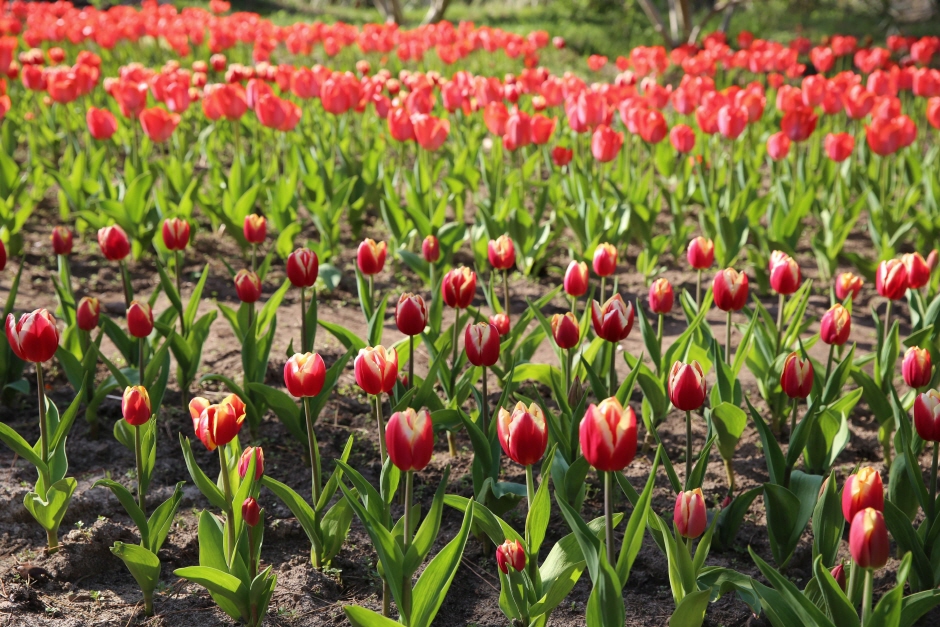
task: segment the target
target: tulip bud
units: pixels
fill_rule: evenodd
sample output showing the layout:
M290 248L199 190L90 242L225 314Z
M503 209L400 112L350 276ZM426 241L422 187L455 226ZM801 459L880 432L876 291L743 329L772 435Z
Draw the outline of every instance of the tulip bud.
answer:
M628 337L634 323L635 315L632 303L625 303L619 294L615 294L602 306L596 300L592 301L592 307L591 311L593 328L597 336L607 341L614 342L622 341Z
M908 286L908 282L906 269L903 263L897 259L889 259L891 260L882 261L878 266L876 274L876 289L880 295L891 300L897 300L903 297Z
M416 336L421 334L427 325L428 311L424 300L421 296L410 293L403 293L400 298L395 313L396 324L400 332L409 336Z
M699 236L690 241L687 251L687 259L692 268L699 270L707 269L714 263L714 245L711 239Z
M929 390L925 393L916 396L913 408L915 430L922 439L929 442L940 442L940 393L936 390Z
M525 552L519 540L511 540L507 539L504 543L497 547L496 552L496 558L498 567L501 572L508 575L510 566L514 572L522 572L526 564L526 557Z
M309 353L295 354L285 363L284 372L284 381L289 393L297 398L312 397L319 395L324 385L326 370L323 360L318 354Z
M357 384L368 394L377 395L383 393L390 393L394 388L398 372L398 361L397 352L393 349L386 349L382 346L361 348L354 362L354 371Z
M422 255L425 261L432 265L440 259L440 245L438 239L433 235L429 235L422 241Z
M866 508L873 508L879 511L884 509L884 493L882 480L879 473L871 467L863 467L856 474L849 476L843 489L842 500L842 510L846 521L851 522L857 513Z
M928 350L914 346L909 348L906 352L902 364L902 372L905 383L910 387L915 388L920 388L929 384L932 378L931 363L931 357Z
M513 242L507 235L501 235L495 240L490 240L487 249L489 264L496 270L509 270L515 263L515 252Z
M425 408L417 412L410 407L405 410L393 413L386 426L385 438L388 455L394 465L402 472L424 470L433 455L434 439L433 423L430 414Z
M306 248L300 248L293 251L289 256L286 265L286 271L289 279L294 287L303 288L307 288L311 287L316 283L318 276L318 257L314 252Z
M792 294L799 288L801 281L801 271L798 265L794 259L788 255L780 251L773 251L769 263L770 283L773 290L779 294L786 295Z
M475 366L489 367L495 365L499 359L500 345L499 330L492 324L483 322L466 326L465 334L465 348L468 361Z
M703 494L700 488L678 493L674 509L674 522L679 535L685 538L697 538L703 534L707 526L707 512Z
M255 481L259 481L263 475L264 471L264 455L262 447L247 447L243 452L239 460L237 468L238 472L240 478L244 479L247 474L253 455L255 459Z
M926 259L926 263L931 272L937 268L938 262L940 262L940 254L937 249L931 250ZM940 100L937 101L940 103Z
M121 261L130 253L130 243L126 234L120 226L116 225L102 228L98 232L98 240L101 251L105 258L111 261Z
M571 261L566 271L563 283L566 294L573 297L578 297L582 296L587 292L588 286L588 268L586 263L582 262Z
M540 407L533 402L527 409L524 403L518 402L511 413L501 407L499 411L497 421L497 434L504 453L514 461L523 466L529 466L538 462L544 454L548 440L548 435L545 417Z
M675 407L681 411L691 411L699 409L704 403L706 396L706 383L704 373L700 364L696 361L686 364L680 361L676 361L671 368L669 378L669 394L670 400Z
M590 404L579 426L579 437L583 454L588 463L599 471L620 471L630 464L635 455L637 443L637 429L635 412L628 406L624 408L614 396L602 401L599 405Z
M849 272L844 272L836 279L835 288L836 296L840 301L844 301L848 296L853 300L858 294L863 284L863 279Z
M566 350L573 348L580 342L580 328L578 322L573 313L567 312L564 314L555 314L552 318L551 323L553 338L559 348Z
M441 290L442 297L446 305L453 308L464 309L468 307L472 303L476 288L476 274L468 268L464 267L460 267L451 270L444 277L442 281Z
M135 300L131 302L130 307L127 312L127 320L129 333L136 338L143 338L148 337L153 330L154 326L154 320L152 310L148 303Z
M248 497L242 504L242 517L245 524L252 528L259 524L261 516L261 510L256 500L252 497Z
M123 394L122 403L122 416L127 423L132 426L140 426L146 424L150 419L152 414L151 403L147 389L143 386L127 386Z
M845 568L840 564L828 572L829 573L839 586L842 590L842 592L845 592Z
M838 303L831 307L823 317L820 324L820 338L822 342L828 345L842 346L847 341L851 330L851 316L846 308Z
M748 295L748 279L746 274L737 272L734 268L728 268L716 274L713 284L713 296L716 307L723 311L738 311L745 306Z
M792 399L805 399L812 390L814 379L814 369L810 358L802 359L797 352L792 352L786 358L781 375L781 386L785 394Z
M73 236L70 230L64 226L57 226L53 229L51 237L54 253L57 255L68 255L72 252L73 246Z
M617 251L615 247L608 243L601 243L595 250L593 260L593 267L595 274L600 277L606 277L611 275L616 271L617 259Z
M501 312L490 316L488 319L491 325L495 326L501 338L508 335L510 331L510 318L505 312Z
M79 329L85 331L90 331L98 326L100 314L100 303L97 298L85 296L78 303L76 310L76 323Z
M171 218L163 221L162 232L162 236L164 244L169 251L180 251L185 249L188 244L190 236L190 226L187 221L177 218Z
M849 546L852 557L856 564L861 568L882 569L886 564L889 556L890 546L888 534L883 515L880 511L869 507L857 512L852 520L849 535Z
M243 225L243 234L246 241L250 244L256 245L263 243L266 237L266 222L263 216L256 214L249 214L245 219Z
M260 299L262 289L261 282L257 274L247 269L242 269L236 275L234 279L237 296L241 302L248 303L252 303L256 302Z
M385 242L376 243L374 240L366 238L359 246L357 253L357 266L362 274L368 276L374 275L382 271L384 266L387 252L387 246Z
M908 286L912 289L919 289L929 283L931 270L926 261L918 252L902 255L901 261L905 268Z
M649 289L649 306L651 311L656 314L668 314L672 309L674 301L674 294L672 286L666 278L659 278L653 282Z

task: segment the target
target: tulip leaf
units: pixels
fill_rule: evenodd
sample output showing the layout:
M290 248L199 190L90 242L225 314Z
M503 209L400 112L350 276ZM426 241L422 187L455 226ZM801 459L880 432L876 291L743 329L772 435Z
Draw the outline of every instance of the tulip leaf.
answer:
M459 533L434 557L422 573L414 587L413 596L413 605L410 624L414 627L430 627L439 609L459 567L471 526L472 512L466 511Z
M44 496L33 492L27 493L24 498L24 505L42 527L48 531L56 531L64 516L71 498L77 486L77 481L70 476L59 480L47 488Z
M190 475L197 487L213 506L221 510L226 511L229 506L222 492L215 483L208 478L196 462L191 449L190 440L180 433L180 440L185 462Z
M176 569L173 574L204 587L211 593L227 600L240 612L242 617L249 617L248 596L248 588L240 579L219 569L206 566L193 566Z
M813 573L822 595L826 611L836 625L847 627L858 627L860 623L854 607L824 564L821 555L814 560L813 567Z
M733 459L736 447L747 424L747 414L738 407L728 402L723 402L716 407L712 408L709 415L717 435L719 453L725 461Z
M925 614L938 605L940 605L940 590L933 589L905 596L902 602L902 609L898 627L911 627Z
M22 436L21 436L11 427L4 422L0 422L0 439L16 453L34 465L42 473L48 472L47 465Z
M834 627L833 623L791 582L763 560L749 547L750 555L768 582L774 587L770 589L754 581L754 589L761 598L762 606L772 624L776 627L788 627L794 625L801 625L805 627ZM768 589L775 594L765 594Z
M445 470L428 512L414 536L412 542L409 546L404 557L403 571L406 577L411 577L428 554L438 536L446 491L450 470L449 465Z
M934 571L929 557L926 553L922 539L915 530L907 516L891 501L885 500L883 513L886 526L901 552L910 554L912 561L917 586L912 582L912 589L929 589L935 587Z
M550 473L540 473L540 482L534 496L533 502L528 505L528 511L525 522L526 535L529 539L528 552L529 559L537 559L541 545L545 538L551 513L551 499L549 493ZM549 452L545 455L543 468L549 468L557 447L553 446Z
M641 548L650 510L650 506L656 475L663 449L659 447L648 477L647 482L634 507L627 524L616 565L616 572L622 585L626 585L634 562ZM616 474L618 482L626 481L621 472Z
M362 348L366 348L368 344L356 334L342 326L338 324L332 323L322 319L318 319L318 324L332 334L348 351L353 350L357 352Z
M142 511L131 493L126 487L121 484L109 479L101 479L95 482L94 487L108 487L118 499L124 507L126 511L138 528L141 538L141 546L150 547L149 530L149 525L145 512Z
M147 524L150 534L150 541L146 546L155 554L159 552L169 532L182 499L182 487L186 482L180 482L175 485L173 495L155 509L148 519Z
M272 410L297 442L306 445L306 429L301 410L293 398L283 391L259 382L248 382L246 388L251 392L257 393Z
M729 506L724 508L717 514L718 520L716 529L715 546L722 550L726 550L732 547L738 531L743 520L757 496L764 491L762 487L756 487L735 496Z
M711 588L708 589L695 591L685 596L678 604L669 621L669 627L699 627L704 623L705 614L711 595Z
M354 605L345 605L343 610L353 627L400 627L400 623L389 618L387 618L378 613L363 607Z
M473 519L473 524L484 532L494 544L499 545L505 540L517 540L522 543L525 539L508 524L483 505L471 499L452 494L444 494L444 504L460 511L465 512L472 507Z
M316 516L314 511L306 501L291 488L267 475L262 475L261 484L270 490L287 506L303 528L309 539L314 546L319 545L321 541L319 528L316 522Z
M844 528L845 520L841 510L841 500L837 491L835 474L831 473L825 482L812 516L813 546L813 555L814 559L818 557L822 559L822 565L826 568L831 568L835 565L838 551Z
M749 399L745 398L748 407L753 421L758 431L766 458L770 481L772 484L781 485L783 484L786 465L780 446L770 429L760 416L758 412L751 403Z
M157 556L149 550L141 546L116 542L111 548L111 552L123 561L145 595L151 594L156 588L159 583L161 564Z

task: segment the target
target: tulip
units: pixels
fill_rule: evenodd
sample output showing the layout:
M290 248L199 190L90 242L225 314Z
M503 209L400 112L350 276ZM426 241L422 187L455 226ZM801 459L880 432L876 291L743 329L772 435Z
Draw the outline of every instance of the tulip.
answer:
M838 585L843 592L846 592L846 576L844 571L844 567L841 563L834 568L829 572Z
M497 432L500 443L505 454L518 464L527 467L527 480L531 470L531 466L541 459L546 449L548 438L547 427L544 414L539 406L533 403L527 408L523 402L518 402L511 413L501 407L497 419Z
M859 511L852 519L849 535L849 546L852 557L858 567L875 570L883 568L886 564L890 554L890 543L883 515L880 511L870 507ZM871 574L869 570L866 574L866 586L871 587ZM870 590L866 590L866 598L870 601L871 595ZM863 608L863 613L868 613L869 608Z
M123 394L122 401L122 415L125 421L131 426L138 427L147 423L152 417L151 403L147 389L143 386L127 386Z
M397 352L393 349L387 349L382 346L361 348L354 362L354 371L357 384L368 394L378 397L383 393L390 393L394 388L398 373L398 359ZM379 433L381 434L384 430L381 425L381 416L379 416ZM383 444L382 459L386 458Z
M256 245L263 243L266 237L266 222L263 216L256 214L250 214L244 218L243 233L245 239L249 244Z
M855 144L854 136L848 133L830 133L825 136L824 146L827 156L833 161L839 163L843 162L851 156L854 150Z
M931 270L926 261L920 253L916 252L902 255L901 261L904 266L906 273L908 287L916 291L926 285L930 279Z
M326 369L322 358L317 354L308 353L302 354L296 353L285 363L284 372L284 381L289 393L295 397L300 398L314 397L320 394L324 384L326 373Z
M436 263L440 258L440 245L438 239L433 235L427 235L422 243L422 255L425 261L430 264Z
M876 276L876 289L880 295L891 300L897 300L902 298L908 286L907 272L905 266L901 260L895 259L883 261L878 265Z
M592 303L592 322L595 333L604 340L615 343L626 339L632 329L635 315L632 303L626 303L619 294L615 294L602 305L596 299Z
M59 256L63 256L71 254L73 246L73 236L70 230L64 226L57 226L53 229L51 237L54 253Z
M441 147L448 137L450 129L450 122L446 119L437 118L426 114L413 114L412 117L416 141L422 149L432 152L436 151Z
M504 337L508 335L511 329L510 319L507 314L503 312L499 312L488 317L488 322L497 329L500 337Z
M668 380L668 391L670 400L676 408L686 413L686 478L691 477L692 467L692 434L691 411L699 409L704 403L706 396L706 384L703 370L700 364L696 361L686 364L680 361L676 361L671 368ZM729 481L733 490L733 475L729 467Z
M470 306L474 296L476 287L476 274L468 268L464 267L458 267L448 272L442 280L441 290L442 298L447 306L457 309L464 309Z
M475 366L490 367L496 364L499 358L500 342L498 329L493 324L480 322L466 327L465 334L465 348L469 362Z
M255 481L260 481L264 472L264 456L263 449L260 447L249 447L245 448L238 462L237 470L240 478L245 479L253 457L255 461Z
M792 294L799 288L801 281L801 271L799 266L794 259L785 253L778 251L773 251L769 263L770 282L772 289L782 296Z
M148 337L153 330L154 324L154 320L152 310L148 302L133 301L127 313L128 330L131 336L140 339Z
M140 112L139 119L144 132L154 143L162 143L168 140L179 123L181 118L179 114L170 112L165 109L154 107L153 108L145 109Z
M162 237L164 244L169 251L181 251L185 249L188 244L190 236L190 224L184 220L177 218L171 218L164 221L162 227Z
M884 492L882 480L879 473L871 467L863 467L855 474L849 476L843 489L842 500L842 512L847 522L851 522L858 512L867 508L873 508L879 511L884 510Z
M359 246L357 253L357 266L360 272L364 275L370 277L382 271L384 267L387 251L387 246L385 242L376 243L374 240L366 238Z
M608 243L601 243L595 250L593 258L593 267L595 274L602 278L605 278L613 274L616 270L617 261L618 257L617 250L614 246Z
M734 268L728 268L717 273L713 283L713 290L715 305L721 310L727 312L738 311L745 306L748 294L748 279L746 274L737 272Z
M487 247L488 259L490 264L494 270L502 271L503 277L504 305L504 310L508 316L509 308L509 302L508 271L515 263L515 252L512 239L507 235L501 235L495 240L490 240Z
M932 377L931 362L930 352L926 349L913 346L906 351L902 364L902 372L905 383L910 387L917 389L927 386L930 382Z
M572 304L576 298L584 295L587 291L588 287L588 269L587 264L583 262L571 261L566 270L563 282L564 291L572 298Z
M79 329L87 332L92 330L98 326L100 314L100 303L97 298L85 296L78 303L76 310L76 323Z
M661 315L671 312L674 302L674 294L672 286L666 278L659 278L652 283L649 290L649 306L652 312Z
M115 133L117 129L117 123L113 114L109 111L105 109L98 109L94 107L89 107L86 116L86 122L90 135L96 140L101 141L105 141L111 138Z
M315 286L320 270L320 262L317 258L317 254L308 248L299 248L287 256L287 277L293 286L300 288L300 348L305 351L313 348L308 346L307 327L307 307L306 288Z
M103 255L110 261L123 261L130 252L130 243L126 234L120 226L115 225L100 229L97 235L100 248Z
M562 146L557 146L552 149L551 155L552 161L555 165L557 167L561 168L569 165L573 157L573 150Z
M789 153L791 142L790 138L786 134L781 131L773 134L769 136L766 144L768 156L774 161L778 161L786 159Z
M803 360L797 352L792 352L786 358L781 375L781 386L785 394L790 398L794 400L806 398L812 390L814 378L814 370L810 358Z
M624 138L622 133L613 131L610 127L604 124L601 124L594 130L591 141L591 150L594 157L599 163L606 163L614 160L618 155L623 144Z
M388 455L392 462L400 471L407 473L424 470L433 455L434 438L433 425L430 414L425 408L416 412L413 408L407 408L402 411L393 413L390 418L385 429L385 438Z
M724 137L732 141L738 138L746 128L748 120L748 114L747 109L742 106L736 106L728 104L721 107L717 113L717 125L719 133Z
M714 245L711 239L700 236L690 240L687 251L687 259L691 267L697 270L703 270L709 268L714 262Z
M496 558L498 567L501 572L506 575L510 574L510 568L515 572L521 572L525 569L526 563L526 555L521 543L517 540L507 540L496 548Z
M242 269L235 276L234 280L237 296L241 302L252 304L256 302L260 299L262 290L261 282L257 274L250 270Z
M670 143L677 152L684 154L690 153L694 149L695 143L695 133L688 125L679 123L673 126L669 133Z
M559 348L566 350L573 348L580 342L580 328L577 320L571 312L567 312L564 314L556 314L552 317L551 326L554 340Z
M238 434L244 421L246 407L239 397L233 394L224 398L217 406L214 420L210 422L209 427L212 438L216 445L221 447L231 442Z
M422 296L409 293L403 293L400 298L395 313L396 324L400 332L409 336L409 374L408 379L409 383L414 381L414 337L421 334L427 325L428 319L428 309Z
M836 296L840 301L844 301L847 297L853 300L859 293L863 284L862 278L855 275L850 272L846 272L839 275L835 283L835 288Z
M914 416L913 420L915 429L920 437L927 442L940 442L940 392L931 389L924 393L917 395L914 402L913 411Z
M243 520L249 528L253 528L260 523L261 515L261 509L257 502L253 497L250 496L243 502L241 511ZM255 562L252 558L250 561Z
M688 539L695 539L703 534L707 526L707 512L703 494L699 487L693 490L682 492L677 495L674 511L674 522L679 535Z
M849 333L852 329L852 317L848 310L840 304L836 303L826 313L819 324L819 338L826 344L833 346L842 346L849 338ZM826 379L829 378L827 374Z

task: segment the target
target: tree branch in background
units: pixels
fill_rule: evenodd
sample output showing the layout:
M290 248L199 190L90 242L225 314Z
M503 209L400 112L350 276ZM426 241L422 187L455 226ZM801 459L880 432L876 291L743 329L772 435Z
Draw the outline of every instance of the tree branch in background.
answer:
M429 9L423 21L425 25L438 22L442 20L450 3L450 0L430 0L430 4Z
M637 0L642 9L652 23L655 31L661 35L664 39L667 47L672 48L676 46L667 29L664 22L662 16L650 0Z

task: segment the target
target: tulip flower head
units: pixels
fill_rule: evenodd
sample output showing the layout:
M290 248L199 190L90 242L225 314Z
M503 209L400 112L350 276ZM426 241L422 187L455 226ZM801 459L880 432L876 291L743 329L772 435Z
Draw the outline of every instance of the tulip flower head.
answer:
M93 107L89 107L86 113L86 122L90 135L96 140L101 141L105 141L111 138L117 130L117 122L114 116L110 111Z
M831 307L823 317L820 324L820 337L821 341L828 345L842 346L847 341L851 330L851 316L848 310L838 303Z
M244 449L238 463L237 470L240 478L244 479L248 471L252 457L255 459L255 481L259 481L262 477L264 472L264 455L262 447L248 447Z
M439 240L433 235L429 235L422 241L422 255L425 261L429 263L436 263L440 258L440 247Z
M882 261L878 266L876 274L876 289L880 295L891 300L896 300L901 299L904 295L908 286L907 274L906 269L901 260L897 259L889 259L891 260Z
M187 221L177 218L169 218L164 221L162 227L162 237L164 244L169 251L180 251L185 249L188 244L190 236L190 226Z
M393 413L386 426L385 438L388 455L394 465L402 472L415 471L421 471L427 466L433 454L434 440L433 423L429 412L425 409L416 412L412 407L405 410Z
M127 320L129 333L136 338L143 338L148 337L153 330L154 326L154 320L152 310L148 303L135 300L131 302L130 307L127 312Z
M123 394L122 401L122 416L127 423L132 426L140 426L146 424L150 419L152 414L150 398L147 389L143 386L127 386Z
M773 290L779 294L786 295L793 294L799 287L802 279L800 267L794 259L785 253L778 251L773 251L769 263L770 284Z
M914 418L913 419L915 430L922 439L929 442L940 442L940 392L932 389L915 397L913 409Z
M931 359L929 350L914 346L909 348L906 352L902 362L902 374L905 382L908 386L916 389L921 388L929 384L932 378Z
M354 362L354 371L357 384L368 394L375 395L383 393L390 393L394 388L398 373L398 357L395 349L387 349L382 346L361 348Z
M421 296L410 293L403 293L400 298L395 313L396 324L400 332L409 336L416 336L421 334L427 325L428 315L428 310L425 301Z
M881 569L886 565L890 552L890 545L888 533L882 512L873 508L869 507L857 512L852 520L849 535L849 546L852 557L856 564L862 568Z
M208 450L212 451L231 442L238 434L245 419L246 406L237 395L232 394L226 397L218 404L210 404L208 400L202 397L196 397L188 404L196 435L201 440Z
M285 385L291 395L298 398L313 397L319 395L324 385L326 370L323 360L318 354L309 353L295 354L285 363L284 372Z
M652 283L649 289L649 307L652 312L658 314L666 314L671 311L674 303L674 294L673 287L666 278L659 278Z
M504 337L508 335L510 331L510 318L506 313L502 312L489 316L488 320L490 324L496 328L500 337Z
M807 397L812 389L814 378L814 369L810 358L802 359L799 353L793 352L786 357L781 375L781 386L785 394L792 399L798 398L802 399Z
M845 592L847 584L846 577L843 564L840 563L829 572L833 578L839 586L842 591Z
M596 275L600 277L606 277L612 275L616 270L617 261L618 257L617 250L614 246L608 243L601 243L595 250L593 258L593 268Z
M515 263L515 252L512 239L505 235L501 235L495 240L490 240L487 249L489 263L494 269L503 271L511 269Z
M476 276L474 272L466 267L461 266L450 271L443 277L441 288L442 297L445 303L450 307L460 309L465 309L472 303L476 288Z
M590 404L579 426L579 437L583 454L588 463L599 471L621 471L633 461L637 445L637 428L635 412L628 406L624 408L614 396L601 401L598 405Z
M848 297L853 300L858 294L863 286L863 282L862 278L855 275L850 272L841 273L841 274L836 278L835 287L836 296L839 300L844 301Z
M90 331L96 328L98 325L100 314L100 303L97 298L85 296L78 303L76 310L76 323L79 329L83 331Z
M679 535L685 538L697 538L703 534L707 526L707 512L703 494L700 488L678 493L674 509L674 522Z
M50 360L58 349L59 335L54 317L45 309L37 309L32 312L23 314L17 322L12 313L7 316L5 329L7 340L15 355L25 362L38 363Z
M588 286L588 269L587 264L583 262L571 261L566 270L563 283L564 289L567 295L576 298L582 296L587 292Z
M256 526L260 523L261 515L261 508L255 499L249 496L243 503L241 511L243 520L248 527L252 528Z
M679 410L688 412L699 409L704 403L706 396L706 384L704 372L700 364L696 361L686 364L680 361L676 361L671 368L669 378L669 395L671 403Z
M571 161L573 157L573 150L562 146L557 146L552 149L551 155L552 161L557 167L561 168L567 166Z
M300 288L307 288L311 287L316 283L318 276L319 265L316 253L306 248L300 248L293 251L288 257L286 268L287 275L293 286Z
M234 279L237 296L242 303L253 303L258 301L261 297L262 287L260 279L256 273L246 269L242 269L236 275Z
M744 307L747 301L748 293L748 279L746 274L740 273L733 268L727 268L717 274L713 282L713 294L716 307L723 311L738 311Z
M533 465L541 459L545 451L548 440L547 426L544 415L540 407L533 402L528 408L523 402L518 402L511 413L503 408L499 410L497 421L497 434L504 453L514 461L523 466Z
M879 473L871 467L863 467L855 474L849 476L843 489L842 500L842 510L846 521L851 522L858 512L866 508L873 508L879 511L884 510L884 494L883 483Z
M931 269L928 265L926 261L920 253L916 252L902 255L901 260L906 270L907 282L909 288L916 290L925 286L930 280Z
M499 359L500 343L499 331L492 323L482 323L472 324L466 327L464 340L468 361L475 366L489 367L495 365Z
M690 241L687 251L687 259L691 267L697 270L703 270L709 268L714 262L714 244L711 239L699 236Z
M110 261L120 261L127 257L130 252L130 243L126 234L120 226L115 225L99 229L97 236L100 248L104 257Z
M73 236L70 230L66 227L61 225L53 228L51 237L54 253L57 255L67 255L71 254L73 247Z
M576 347L580 341L580 327L573 313L567 312L564 314L556 314L552 316L551 325L553 338L557 346L563 350L567 350Z
M496 557L498 568L503 574L508 575L511 567L513 572L522 572L526 564L526 554L519 540L511 540L507 539L504 543L497 547L496 552Z
M387 244L383 242L376 243L374 240L367 238L359 246L357 253L357 267L362 274L366 276L370 276L380 273L384 267L387 253Z
M257 245L263 243L266 237L266 222L263 216L256 214L249 214L245 219L243 225L243 234L246 241L250 244Z

